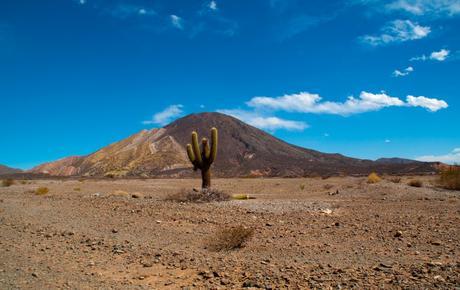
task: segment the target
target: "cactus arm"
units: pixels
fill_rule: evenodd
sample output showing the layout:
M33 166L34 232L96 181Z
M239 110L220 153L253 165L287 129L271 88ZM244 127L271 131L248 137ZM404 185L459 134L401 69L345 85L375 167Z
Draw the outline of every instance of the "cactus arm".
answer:
M208 141L208 139L204 138L202 140L202 149L203 159L204 163L210 163L209 161L210 157L210 153L211 153Z
M203 162L202 163L202 158L198 142L198 135L195 131L193 132L192 133L192 146L194 155L196 159L196 165L199 169L202 166Z
M216 158L217 154L218 138L218 132L216 128L214 126L211 130L211 152L209 160L210 163L213 163Z
M187 144L187 154L189 159L192 164L193 164L197 161L196 160L192 147L192 145L191 144Z

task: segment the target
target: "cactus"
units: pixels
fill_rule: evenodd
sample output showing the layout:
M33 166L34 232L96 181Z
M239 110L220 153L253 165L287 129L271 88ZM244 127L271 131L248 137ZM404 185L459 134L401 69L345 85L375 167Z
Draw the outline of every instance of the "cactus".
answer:
M216 158L217 154L218 133L216 128L211 128L211 142L210 146L207 138L203 138L201 142L201 150L199 145L197 132L192 132L192 140L191 144L187 144L187 154L190 161L193 165L195 171L200 168L202 177L202 189L207 189L211 187L211 176L210 167Z

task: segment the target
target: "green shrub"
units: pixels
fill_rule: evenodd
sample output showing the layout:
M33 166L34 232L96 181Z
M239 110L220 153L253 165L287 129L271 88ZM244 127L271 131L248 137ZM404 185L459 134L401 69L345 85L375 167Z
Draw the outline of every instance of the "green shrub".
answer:
M446 189L455 190L460 190L460 166L450 166L446 168L441 170L439 176L438 182L439 186Z

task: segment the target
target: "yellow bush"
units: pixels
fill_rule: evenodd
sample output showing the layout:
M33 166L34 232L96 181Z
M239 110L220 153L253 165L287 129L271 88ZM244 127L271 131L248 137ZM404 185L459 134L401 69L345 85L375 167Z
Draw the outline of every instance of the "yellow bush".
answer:
M460 167L458 166L450 166L441 170L438 182L440 187L447 189L454 190L460 190Z
M372 184L377 183L381 181L381 178L374 172L370 173L367 179L367 183L368 183Z
M35 194L38 195L44 195L48 193L49 191L50 190L46 187L40 187L36 189Z
M14 180L12 179L6 179L2 180L2 186L4 187L8 187L14 184Z

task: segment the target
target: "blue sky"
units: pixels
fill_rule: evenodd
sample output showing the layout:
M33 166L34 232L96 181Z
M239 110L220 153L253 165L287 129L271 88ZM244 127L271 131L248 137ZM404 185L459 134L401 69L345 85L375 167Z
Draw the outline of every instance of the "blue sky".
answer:
M219 111L234 115L291 143L326 152L336 152L359 158L400 157L460 163L460 136L458 128L460 121L459 77L460 61L460 0L353 0L331 1L262 0L247 1L231 0L199 1L151 0L147 1L61 0L0 1L0 127L2 134L0 145L0 164L23 168L71 155L87 154L145 128L158 127L190 112Z

